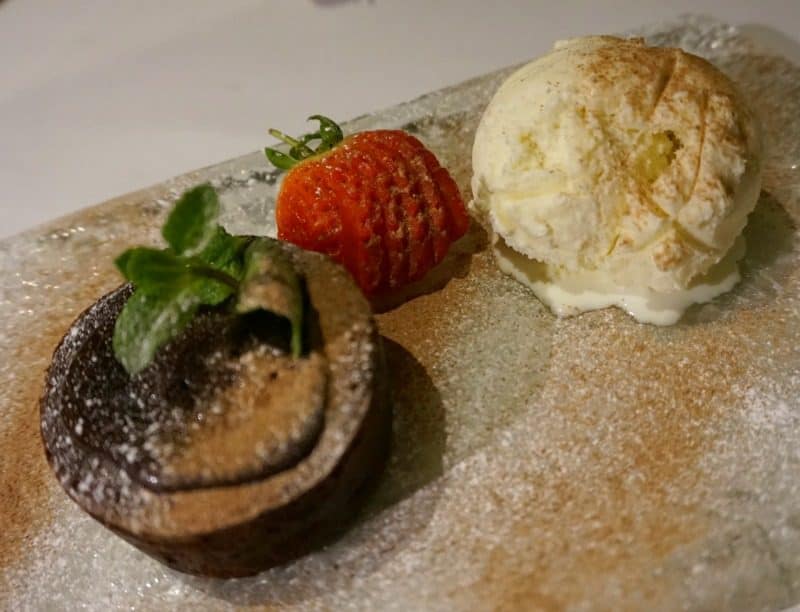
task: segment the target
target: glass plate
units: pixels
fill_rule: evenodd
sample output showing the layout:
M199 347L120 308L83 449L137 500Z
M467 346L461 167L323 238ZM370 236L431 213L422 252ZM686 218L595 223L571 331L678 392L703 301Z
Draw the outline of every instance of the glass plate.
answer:
M47 469L38 435L38 399L52 350L78 312L119 283L111 258L130 244L156 243L166 209L185 187L209 180L222 191L225 225L233 232L271 234L276 178L257 152L91 208L0 243L0 373L0 604L14 609L225 609L260 606L306 609L577 609L601 608L749 610L787 606L800 598L800 249L797 228L800 217L800 70L785 59L764 54L734 28L706 19L689 17L638 31L655 44L679 46L710 59L737 80L763 118L770 139L763 194L746 230L749 247L740 286L713 303L693 308L679 325L663 329L638 324L614 308L558 321L526 290L498 272L477 227L452 252L430 291L378 316L396 389L393 456L390 465L355 527L326 549L250 579L223 581L187 577L164 568L100 526L69 501ZM509 68L348 123L347 130L402 126L420 136L448 166L468 196L472 134L485 104Z

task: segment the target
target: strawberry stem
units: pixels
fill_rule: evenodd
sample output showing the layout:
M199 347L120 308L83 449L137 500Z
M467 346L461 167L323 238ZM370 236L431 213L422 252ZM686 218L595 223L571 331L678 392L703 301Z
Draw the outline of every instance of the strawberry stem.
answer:
M275 129L270 129L269 134L291 147L287 154L270 147L265 148L265 155L272 164L280 169L288 170L301 161L310 157L330 150L336 146L343 140L344 136L340 126L330 119L321 115L312 115L308 120L320 122L318 130L296 138L291 137ZM306 144L316 140L320 142L314 149Z
M269 148L265 148L264 151L267 158L274 166L282 170L288 171L298 163L298 161L293 159L287 155L275 149Z
M306 157L313 155L314 151L303 142L287 135L275 129L269 129L269 134L281 141L292 146L292 150L296 149L301 152Z
M344 137L340 126L330 119L321 115L312 115L309 119L309 121L315 120L319 122L320 126L318 131L319 137L324 145L327 145L328 149L332 148L341 142Z

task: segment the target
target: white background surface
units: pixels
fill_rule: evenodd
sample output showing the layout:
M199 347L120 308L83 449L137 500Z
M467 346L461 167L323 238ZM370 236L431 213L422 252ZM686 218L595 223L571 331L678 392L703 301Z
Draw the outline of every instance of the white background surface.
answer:
M542 54L559 38L620 31L690 12L706 14L734 24L747 24L749 34L800 63L800 0L635 0L631 1L415 0L0 0L0 237L7 236L47 220L186 171L255 150L268 143L266 127L279 127L291 133L304 131L304 117L319 112L342 120L410 99L428 91Z

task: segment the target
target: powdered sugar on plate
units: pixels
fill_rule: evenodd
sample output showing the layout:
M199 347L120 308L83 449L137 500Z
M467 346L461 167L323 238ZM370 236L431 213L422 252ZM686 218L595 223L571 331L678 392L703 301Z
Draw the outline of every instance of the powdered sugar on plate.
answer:
M614 309L558 321L522 287L498 271L477 228L453 251L438 288L378 317L395 386L395 437L390 465L357 526L327 549L253 578L228 582L185 577L164 569L82 514L63 494L44 461L38 431L37 400L53 348L77 313L119 282L110 265L114 255L132 243L154 243L167 205L187 186L207 179L221 186L225 224L234 232L274 233L271 210L278 178L268 174L261 153L249 155L104 205L0 243L0 366L4 382L0 418L0 520L4 527L0 542L0 601L19 609L227 609L259 606L304 609L586 609L604 607L643 609L776 609L800 601L800 189L800 70L783 58L765 56L734 29L706 19L688 18L641 31L654 43L679 46L709 58L736 79L763 119L770 143L762 198L746 230L749 248L739 287L711 303L694 307L679 325L661 329L639 324ZM471 136L483 107L508 69L350 123L348 129L405 126L430 145L468 194Z

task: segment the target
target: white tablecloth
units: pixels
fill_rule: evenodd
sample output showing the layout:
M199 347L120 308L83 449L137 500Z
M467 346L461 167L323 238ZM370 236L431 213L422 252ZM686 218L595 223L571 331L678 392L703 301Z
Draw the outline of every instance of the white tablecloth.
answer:
M303 131L306 116L319 112L342 120L400 102L437 88L542 54L557 38L620 31L690 12L707 14L745 27L757 40L800 62L800 0L665 0L611 1L345 0L0 0L0 238L58 216L189 170L257 149L270 142L264 130L273 125L291 133Z

